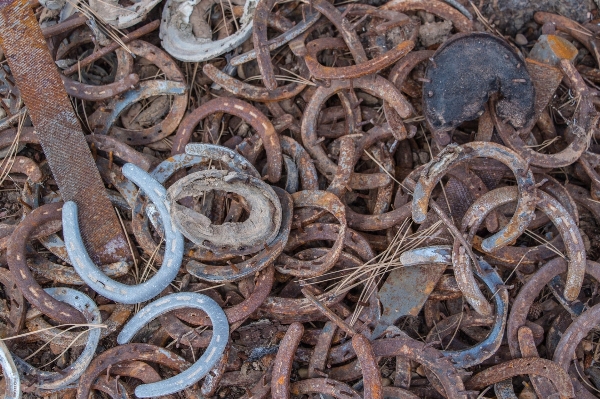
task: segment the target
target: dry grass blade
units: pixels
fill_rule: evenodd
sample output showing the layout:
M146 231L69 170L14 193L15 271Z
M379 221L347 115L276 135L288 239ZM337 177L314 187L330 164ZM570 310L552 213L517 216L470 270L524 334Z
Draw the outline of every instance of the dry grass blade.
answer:
M17 132L11 144L8 149L6 156L2 161L0 165L0 186L4 183L15 161L17 155L19 143L19 139L22 131L23 125L26 115L24 112L19 118Z
M288 69L284 68L279 68L282 70L290 74L295 77L296 77L304 84L310 85L317 86L317 85L309 80L306 79L300 75L295 73L292 71Z
M88 332L89 331L83 331L78 334L70 343L65 349L60 352L57 356L38 368L42 368L47 366L53 363L59 359L60 359L62 355L66 353L74 344L79 338Z
M230 33L227 25L228 25L225 13L225 8L223 4L222 0L219 0L219 2L222 14L223 22L226 32L227 36L230 36Z
M182 339L187 337L192 334L195 334L199 336L202 332L206 331L208 327L204 326L201 326L194 328L181 336L180 338L169 343L164 349L168 349L175 345L179 345L179 343ZM201 329L200 330L200 331L197 330Z
M105 34L121 46L126 51L131 54L133 54L124 42L119 38L126 35L118 29L111 26L86 3L72 0L67 0L72 6L92 21L96 23L98 28ZM121 11L134 12L120 7L115 6L109 3L103 2L102 3L111 7L117 8Z
M300 280L301 285L317 284L329 281L340 280L329 287L324 295L340 295L358 287L363 286L357 303L367 302L368 298L374 293L384 275L388 272L403 266L398 259L401 253L418 247L426 240L437 234L443 222L438 221L428 228L422 231L410 235L411 219L405 219L387 249L359 267L345 269L340 274L340 271L329 272L314 278ZM349 324L351 326L355 324L364 308L362 305L357 305Z
M410 230L408 224L404 233L400 235L402 231L401 227L389 247L383 252L387 255L381 260L373 265L376 267L368 278L359 298L359 303L367 302L368 298L374 293L385 273L399 267L404 267L401 263L397 261L401 253L418 247L426 240L438 231L443 222L439 221L428 228L422 231L409 236L407 235ZM354 312L350 325L353 325L358 319L363 309L362 305L357 307ZM404 223L409 223L407 218Z
M157 271L154 267L154 263L155 263L158 252L164 241L161 237L161 241L157 245L151 255L149 259L145 262L140 279L137 282L137 284L143 283L149 278L152 271Z
M46 342L39 348L23 360L27 361L28 360L33 357L48 345L50 345L54 340L59 338L60 336L73 329L83 326L89 326L88 330L82 332L76 336L65 350L69 349L77 340L78 338L92 329L99 328L107 328L107 325L87 324L81 324L77 325L73 325L65 330L64 330L57 334L50 340ZM56 358L46 365L51 363L60 357L64 351ZM40 332L37 331L33 333ZM10 338L15 338L14 336Z
M401 186L407 193L412 194L413 192L409 188L405 186L392 175L375 157L366 150L364 150L364 153L386 174L395 182Z
M527 148L537 148L537 151L541 151L551 145L560 140L560 137L558 136L554 137L554 138L546 140L540 144L536 145L530 145L524 146Z
M541 236L532 231L528 229L526 231L525 229L525 234L532 238L536 241L550 249L553 252L559 256L566 260L567 259L565 255L560 251L550 242Z
M275 75L275 77L277 81L281 81L301 84L306 85L316 86L316 84L310 81L305 79L298 75L296 75L293 77L288 76L284 75ZM264 78L260 75L255 75L257 76L248 77L248 78L243 81L245 82L255 81L257 80L261 80Z
M410 118L404 120L404 123L410 123L423 122L425 121L425 117L420 115L418 116L417 116Z
M128 234L123 220L118 208L114 207L115 211L117 215L123 232L126 238L132 257L134 264L134 273L137 277L139 275L138 260L137 254L134 250L130 238Z
M9 337L4 338L0 338L0 341L7 341L22 338L27 336L34 335L41 333L41 332L64 327L69 327L65 332L71 329L80 327L107 328L107 326L102 324L60 324L62 325L53 326L38 330L17 335Z

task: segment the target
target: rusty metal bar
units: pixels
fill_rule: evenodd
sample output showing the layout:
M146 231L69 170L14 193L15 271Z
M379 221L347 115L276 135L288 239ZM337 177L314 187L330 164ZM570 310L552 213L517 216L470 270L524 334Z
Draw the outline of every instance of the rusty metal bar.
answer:
M0 43L40 139L41 144L64 201L74 200L81 210L82 218L81 228L83 239L94 260L100 263L110 263L130 257L126 241L110 202L105 193L105 189L86 142L84 136L53 60L48 49L42 32L28 2L24 0L0 0Z

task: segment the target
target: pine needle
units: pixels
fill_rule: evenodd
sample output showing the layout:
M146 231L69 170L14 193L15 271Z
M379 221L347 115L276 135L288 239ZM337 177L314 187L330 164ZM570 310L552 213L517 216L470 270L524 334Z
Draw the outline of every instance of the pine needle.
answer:
M23 125L26 116L26 112L20 115L18 122L17 132L10 146L9 146L7 155L2 161L0 165L1 169L0 174L0 186L4 183L9 174L11 169L14 164L17 155L19 143L19 139L22 131Z
M298 75L296 75L292 77L284 75L275 75L276 80L279 81L289 82L302 84L305 85L316 86L316 84L310 81L305 79ZM260 75L255 75L257 76L248 77L248 78L243 81L245 82L255 81L257 80L261 80L264 78Z
M358 302L366 302L375 291L384 275L388 272L400 267L404 267L398 260L401 253L418 247L438 231L443 222L438 221L428 228L422 231L413 234L409 234L412 222L406 218L386 250L360 266L326 273L317 277L300 280L301 285L317 284L329 281L338 281L330 286L324 295L340 295L358 287L363 286ZM355 310L349 324L351 326L355 324L364 308L359 304Z

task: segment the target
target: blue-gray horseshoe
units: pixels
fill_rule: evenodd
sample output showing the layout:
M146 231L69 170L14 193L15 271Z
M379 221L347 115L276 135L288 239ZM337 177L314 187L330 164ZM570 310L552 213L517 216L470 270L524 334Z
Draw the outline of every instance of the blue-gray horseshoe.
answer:
M191 143L186 145L185 150L186 154L200 157L204 160L222 161L227 165L230 170L242 173L248 174L254 177L262 178L254 166L246 158L234 151L226 147L218 145L201 143Z
M504 328L505 330L508 313L508 292L501 278L498 274L487 262L480 260L480 264L482 271L482 275L477 274L485 284L493 295L495 306L495 317L493 321L493 325L489 334L485 339L476 345L467 349L458 351L440 351L446 356L450 358L458 368L467 368L479 364L494 354L501 344ZM400 260L404 267L413 266L422 264L441 263L452 265L452 246L439 245L414 249L401 254ZM435 327L428 337L428 341L434 340L437 336Z
M485 339L474 346L464 350L454 351L448 351L442 350L441 352L452 360L457 367L462 368L472 367L481 363L496 353L502 342L503 334L507 322L509 298L507 289L498 273L486 262L480 259L480 264L483 274L476 273L485 284L493 296L495 307L495 314L492 327L489 334Z
M147 305L125 324L116 341L121 345L128 343L138 331L152 320L161 315L171 311L183 308L194 308L202 310L208 315L212 323L213 331L211 340L203 355L188 369L173 377L154 383L140 385L135 390L135 395L142 398L162 396L178 392L191 386L201 379L213 369L224 352L229 338L229 325L225 313L215 301L206 295L196 293L182 292L165 296Z
M0 363L5 381L5 388L4 399L20 399L22 395L19 375L11 354L4 341L0 340Z
M161 267L153 277L144 283L132 286L120 283L106 276L92 261L84 246L79 229L76 203L69 201L63 205L63 233L68 254L72 265L83 280L96 292L113 301L125 304L135 304L147 301L155 297L174 280L177 274L183 258L184 242L182 234L173 226L166 204L166 189L147 173L133 164L128 163L122 167L123 175L135 183L147 195L158 211L165 231L165 253Z
M101 332L100 328L91 328L87 333L87 341L85 346L79 357L68 367L58 372L50 372L37 369L18 357L14 356L15 363L24 380L33 379L34 383L33 386L41 390L50 392L62 390L66 388L75 388L77 381L87 368L94 356L100 339ZM47 293L56 299L65 302L69 304L82 313L88 324L95 324L100 325L102 321L99 309L94 301L86 295L79 291L70 288L62 287L44 289Z

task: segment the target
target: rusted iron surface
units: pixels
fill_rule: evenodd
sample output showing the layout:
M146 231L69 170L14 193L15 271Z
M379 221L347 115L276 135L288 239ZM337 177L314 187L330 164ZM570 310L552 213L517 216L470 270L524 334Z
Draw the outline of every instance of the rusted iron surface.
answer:
M600 256L600 128L599 20L581 24L562 16L540 12L514 37L500 36L493 17L485 21L475 1L465 7L455 1L391 0L377 7L364 1L348 3L255 0L145 1L137 6L91 2L90 7L123 32L116 32L61 0L43 0L29 5L0 0L0 19L6 22L9 9L17 8L24 22L0 26L0 46L10 44L0 55L0 267L0 340L0 363L11 395L87 397L98 391L111 397L216 397L222 399L295 398L501 398L592 398L600 388L597 341L599 265L592 260ZM109 198L120 219L109 229L60 201L71 193L63 187L64 170L57 171L41 129L62 117L57 110L69 109L69 129L59 133L84 136L94 162L77 170L80 182L104 181L83 194ZM92 224L100 237L123 235L120 261L89 259L76 231L79 225ZM82 165L78 147L65 140L60 146L70 168ZM37 53L26 54L11 41L13 36L25 40ZM164 10L162 19L149 9L158 5ZM46 88L61 93L50 101Z
M445 132L454 128L463 122L477 118L492 93L500 92L503 99L496 104L498 115L517 129L523 128L534 116L534 88L528 73L518 56L506 42L486 33L474 33L472 34L456 35L441 46L433 57L434 62L428 68L425 78L430 81L423 84L423 97L426 117L434 132L438 132L440 140L444 137L441 132ZM447 145L448 141L439 144Z
M84 218L82 224L82 232L85 242L94 258L103 262L129 259L126 241L117 219L104 192L103 185L83 136L81 129L49 52L38 24L27 1L8 1L0 4L0 45L10 63L14 76L32 119L35 125L51 169L61 190L61 195L64 201L74 200L80 205Z

